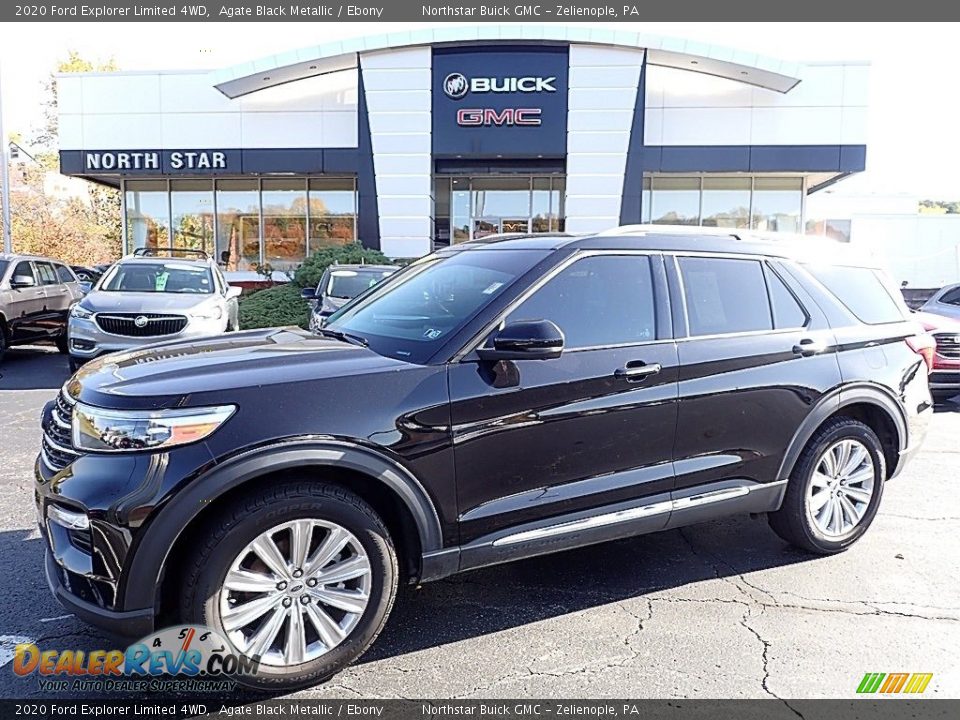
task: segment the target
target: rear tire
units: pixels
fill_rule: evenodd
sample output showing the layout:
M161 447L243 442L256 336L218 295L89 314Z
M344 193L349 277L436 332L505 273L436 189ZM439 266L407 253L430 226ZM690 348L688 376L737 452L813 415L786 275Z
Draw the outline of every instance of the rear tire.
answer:
M801 454L790 477L782 507L768 517L770 526L781 538L802 549L821 555L833 554L846 550L864 534L874 519L881 500L886 476L885 459L881 443L871 427L849 417L839 417L825 424L812 437Z
M308 482L294 482L266 487L232 502L210 521L205 535L199 540L182 577L180 614L183 621L206 625L223 635L240 654L262 656L257 675L236 677L239 682L258 689L289 690L324 682L358 658L373 642L385 624L395 598L398 581L397 558L388 531L376 512L359 497L337 486ZM243 609L251 602L272 602L272 606L247 620ZM326 561L324 552L342 542L343 546ZM280 555L264 561L265 548L278 550ZM357 576L334 582L335 574ZM235 579L243 575L240 589Z
M7 345L7 337L5 325L0 321L0 363L2 363L6 351Z
M84 362L72 356L69 356L68 361L69 369L72 374L76 373L82 366Z

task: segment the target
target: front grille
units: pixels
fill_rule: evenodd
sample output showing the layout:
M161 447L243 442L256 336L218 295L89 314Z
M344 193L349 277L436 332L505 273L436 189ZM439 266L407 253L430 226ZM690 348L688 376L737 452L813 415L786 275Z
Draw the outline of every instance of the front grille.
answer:
M937 346L937 354L945 358L960 359L960 335L956 334L934 334Z
M97 314L95 318L97 325L105 332L115 335L131 337L155 337L175 334L180 332L186 327L188 320L185 316L145 313L119 313L115 314Z
M49 417L44 422L41 446L41 457L45 465L54 472L58 472L71 463L80 455L73 447L72 443L71 426L74 401L61 390L57 397L56 402Z

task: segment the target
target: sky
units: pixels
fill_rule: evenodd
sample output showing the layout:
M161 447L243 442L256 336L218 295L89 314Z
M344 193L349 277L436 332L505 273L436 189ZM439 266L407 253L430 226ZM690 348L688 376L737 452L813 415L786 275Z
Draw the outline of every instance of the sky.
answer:
M956 50L960 28L957 23L690 23L617 23L618 29L672 36L738 48L800 63L830 60L867 60L872 65L867 171L836 186L837 193L903 193L938 199L960 199L956 168L960 167L960 145L955 141L960 120ZM28 137L41 120L44 83L57 61L73 49L92 61L114 58L121 70L220 68L267 55L347 37L427 27L444 23L24 23L0 25L0 76L6 132L17 131Z

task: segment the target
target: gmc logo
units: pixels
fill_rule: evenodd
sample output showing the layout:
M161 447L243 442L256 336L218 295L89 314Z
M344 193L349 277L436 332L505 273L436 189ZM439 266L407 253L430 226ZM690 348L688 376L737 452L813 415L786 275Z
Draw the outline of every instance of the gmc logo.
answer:
M540 108L507 108L500 110L489 108L481 109L458 109L457 114L457 124L464 127L487 126L540 126L542 121Z

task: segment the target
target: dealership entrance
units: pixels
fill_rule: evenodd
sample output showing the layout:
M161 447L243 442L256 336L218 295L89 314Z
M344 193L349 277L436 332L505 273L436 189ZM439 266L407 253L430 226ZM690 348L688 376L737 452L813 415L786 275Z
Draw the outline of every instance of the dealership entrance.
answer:
M565 176L559 174L544 176L510 175L434 176L435 222L435 244L442 245L456 243L500 233L543 233L564 231L564 210Z

